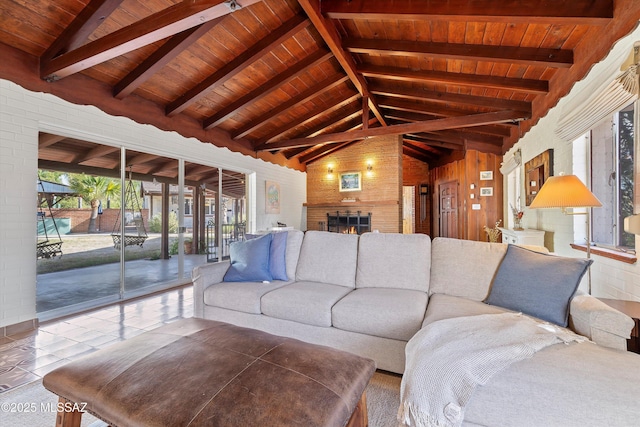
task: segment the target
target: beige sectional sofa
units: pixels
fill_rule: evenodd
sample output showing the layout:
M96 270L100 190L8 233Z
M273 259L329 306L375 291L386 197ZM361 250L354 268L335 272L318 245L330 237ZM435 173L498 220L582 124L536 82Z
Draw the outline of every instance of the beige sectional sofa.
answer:
M360 236L314 231L289 231L286 249L286 269L289 280L266 283L244 282L222 282L230 263L224 262L199 266L193 272L195 316L222 321L341 349L374 359L379 369L400 373L405 371L405 344L425 325L446 318L508 312L503 308L485 303L493 280L507 250L507 245L442 238L431 240L428 236L379 233L367 233ZM597 343L556 344L539 351L532 358L516 363L493 377L489 383L477 388L466 410L465 425L627 425L640 416L637 398L640 394L640 356L624 351L633 323L631 319L588 295L578 293L570 303L569 328Z

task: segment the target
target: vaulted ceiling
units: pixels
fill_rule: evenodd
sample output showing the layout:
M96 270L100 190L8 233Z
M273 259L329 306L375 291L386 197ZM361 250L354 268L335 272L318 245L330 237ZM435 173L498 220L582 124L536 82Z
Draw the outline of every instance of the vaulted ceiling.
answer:
M468 149L503 154L606 54L614 42L632 30L640 17L640 3L636 0L318 0L72 0L42 1L2 0L0 10L0 76L30 89L52 93L75 103L95 105L102 110L271 161L304 170L305 165L351 143L379 135L402 135L405 153L435 166Z

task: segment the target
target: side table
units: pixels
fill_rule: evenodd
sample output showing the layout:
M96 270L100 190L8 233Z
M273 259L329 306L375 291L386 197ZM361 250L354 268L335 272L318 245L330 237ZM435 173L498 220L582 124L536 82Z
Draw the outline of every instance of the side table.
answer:
M602 298L598 298L599 300L625 314L632 318L635 323L635 325L631 333L631 337L628 341L628 350L640 354L640 302Z
M531 229L515 230L503 228L499 228L502 233L502 243L516 244L521 245L529 245L544 246L544 241L545 231L541 230Z

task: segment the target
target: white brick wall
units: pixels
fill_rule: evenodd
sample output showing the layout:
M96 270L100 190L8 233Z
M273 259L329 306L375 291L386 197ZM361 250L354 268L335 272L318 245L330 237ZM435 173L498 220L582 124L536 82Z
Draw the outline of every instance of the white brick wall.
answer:
M198 163L256 175L255 203L252 207L255 229L264 229L280 221L300 229L306 229L302 204L306 201L306 174L269 163L189 138L185 138L173 132L166 132L148 125L142 125L125 118L110 116L92 106L77 106L48 94L30 92L11 82L0 80L0 327L14 324L35 318L36 262L36 198L38 133L42 131L86 140L102 144L118 146ZM281 189L281 215L265 215L265 180L279 182Z
M609 84L619 71L619 66L631 50L634 42L640 39L640 27L618 43L607 58L593 67L586 78L575 84L569 95L564 98L530 131L517 143L514 149L521 148L523 163L550 148L554 148L554 175L562 172L569 174L574 173L572 144L558 138L555 133L558 123L563 116L579 106L600 87ZM570 244L574 242L574 237L582 244L586 233L586 223L584 215L575 217L563 215L559 209L525 210L524 221L525 227L539 229L547 231L545 243L548 248L559 255L575 257L585 257L585 253L571 249ZM632 265L595 255L592 269L592 293L596 296L634 300L640 301L640 267L638 263ZM575 167L575 173L581 176L586 165L580 164ZM582 280L581 289L587 290L586 278ZM507 179L504 186L508 186Z

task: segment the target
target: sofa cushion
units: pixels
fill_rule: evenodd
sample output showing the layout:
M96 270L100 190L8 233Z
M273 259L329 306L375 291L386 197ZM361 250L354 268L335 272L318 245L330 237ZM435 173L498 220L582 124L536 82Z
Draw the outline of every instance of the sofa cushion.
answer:
M287 281L288 279L286 268L286 246L288 233L286 230L281 232L271 233L272 237L270 249L269 269L273 280L280 280Z
M638 355L630 352L622 352L585 342L552 345L536 353L533 357L513 364L503 371L496 374L485 384L476 388L465 411L464 424L476 426L508 426L528 427L551 426L574 427L597 426L636 426L639 418L638 399L640 395L640 370L638 366Z
M299 259L302 242L305 233L299 230L287 230L286 255L286 269L289 282L295 280L297 266Z
M358 235L315 231L307 231L304 237L296 273L296 280L326 283L354 288L355 284L356 269L358 250Z
M358 255L356 279L356 288L363 288L371 287L380 288L388 288L411 289L428 293L429 284L431 257L431 242L429 236L422 234L376 233L366 233L360 236L358 247Z
M334 305L332 311L332 320L333 326L339 329L392 339L408 341L421 327L427 305L427 294L421 291L402 289L368 288L359 288L348 294Z
M268 316L316 326L328 327L332 326L331 309L336 302L352 291L352 288L324 283L302 281L292 283L265 294L261 299L261 312Z
M272 237L269 233L258 238L244 241L233 242L229 247L231 264L224 277L224 282L272 281L272 277L269 266L270 254L270 249Z
M245 282L223 282L207 287L204 291L204 305L213 306L253 314L261 314L261 297L266 293L283 286L288 282L282 281L273 281L269 283Z
M569 309L569 304L575 293L583 276L592 262L590 259L578 258L568 258L534 252L514 245L509 245L507 252L498 270L486 302L490 304L525 313L564 327L568 325Z
M478 301L482 301L487 297L490 286L496 271L507 249L507 245L500 243L492 243L437 237L432 242L431 276L429 294L439 293L468 298Z
M297 230L288 230L284 231L271 232L272 240L270 251L270 261L269 265L270 271L274 280L294 281L295 277L295 273L299 257L300 249L304 235L303 231ZM246 234L247 240L255 239L264 236L264 234Z
M434 294L429 297L429 301L424 321L422 326L441 320L460 317L488 314L498 314L510 311L503 308L486 304L486 303L465 298L442 294Z

